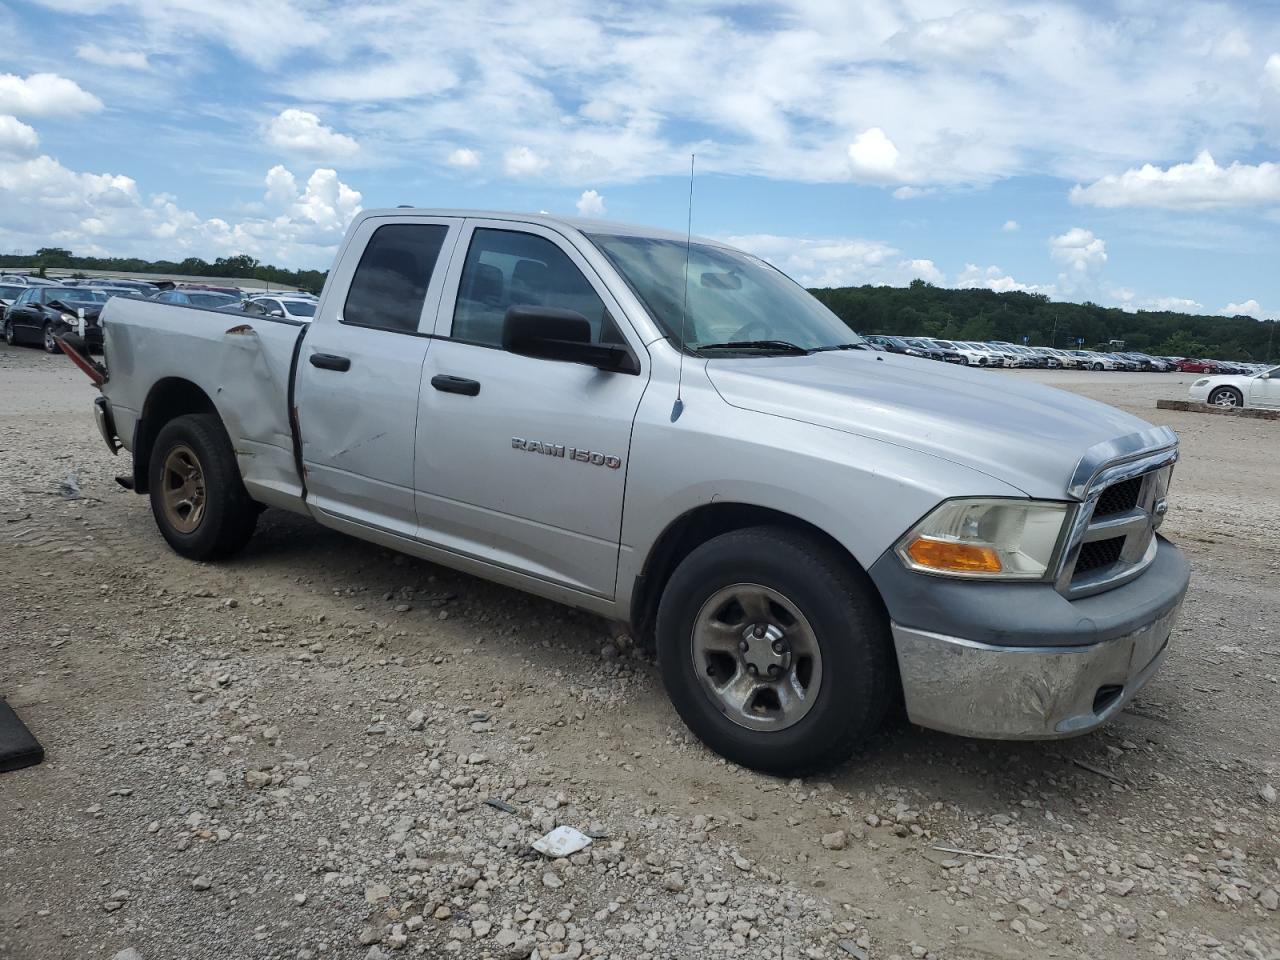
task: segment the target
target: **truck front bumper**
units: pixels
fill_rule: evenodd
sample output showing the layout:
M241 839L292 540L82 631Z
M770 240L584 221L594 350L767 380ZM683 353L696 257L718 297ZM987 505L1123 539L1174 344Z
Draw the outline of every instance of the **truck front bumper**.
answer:
M1141 577L1105 593L1069 602L1048 584L978 583L924 578L897 565L903 576L878 563L871 570L889 608L908 715L913 723L955 734L994 739L1043 739L1068 737L1091 731L1117 714L1152 677L1168 652L1169 640L1189 583L1189 569L1179 549L1161 538L1155 561ZM929 593L928 602L912 594L917 590Z

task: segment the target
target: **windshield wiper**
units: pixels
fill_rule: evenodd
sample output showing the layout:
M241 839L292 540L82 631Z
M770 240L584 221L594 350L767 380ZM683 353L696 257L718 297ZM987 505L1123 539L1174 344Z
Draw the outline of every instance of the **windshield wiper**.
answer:
M840 350L871 350L872 348L865 342L848 343L832 345L815 348L809 352L822 352Z
M768 350L773 352L794 355L808 355L811 351L805 348L784 340L747 340L705 344L698 344L694 349L699 351L720 349L727 350Z

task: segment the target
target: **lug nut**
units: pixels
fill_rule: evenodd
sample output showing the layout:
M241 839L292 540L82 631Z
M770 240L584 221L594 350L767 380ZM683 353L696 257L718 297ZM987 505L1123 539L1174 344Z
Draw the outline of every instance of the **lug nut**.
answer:
M766 628L762 625L756 625L754 629L754 636L757 638L763 638L766 632Z
M777 664L768 666L768 672L770 677L776 677L780 674L780 669Z
M753 664L748 664L748 672L753 676L758 675L758 668Z
M772 644L772 648L775 654L781 655L784 653L784 649L783 645L781 641L776 641Z
M740 641L739 647L740 651L746 653L749 649L749 645L746 640Z

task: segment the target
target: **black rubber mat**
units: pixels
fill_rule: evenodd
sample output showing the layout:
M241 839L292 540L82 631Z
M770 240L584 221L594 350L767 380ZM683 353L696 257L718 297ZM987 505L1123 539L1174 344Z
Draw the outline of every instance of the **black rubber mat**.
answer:
M44 757L43 748L9 705L4 700L0 700L0 772L19 769L40 763Z

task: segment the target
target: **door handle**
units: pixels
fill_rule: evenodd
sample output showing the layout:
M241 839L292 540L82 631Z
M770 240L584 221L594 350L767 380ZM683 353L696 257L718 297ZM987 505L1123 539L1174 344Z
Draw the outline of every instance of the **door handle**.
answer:
M441 374L432 377L431 384L435 389L445 392L458 394L466 396L478 396L481 386L478 381L470 379Z
M349 370L351 363L350 358L342 356L324 353L313 353L308 360L314 367L342 372Z

